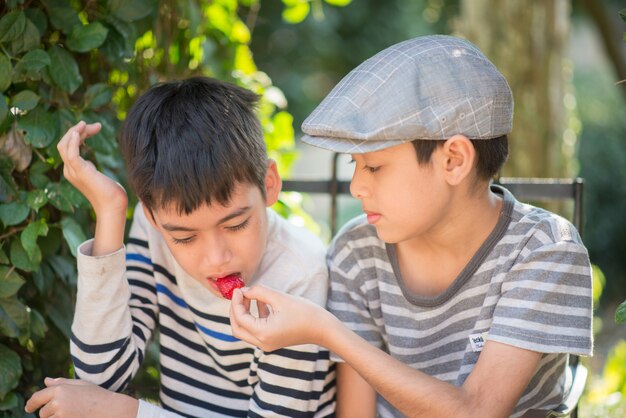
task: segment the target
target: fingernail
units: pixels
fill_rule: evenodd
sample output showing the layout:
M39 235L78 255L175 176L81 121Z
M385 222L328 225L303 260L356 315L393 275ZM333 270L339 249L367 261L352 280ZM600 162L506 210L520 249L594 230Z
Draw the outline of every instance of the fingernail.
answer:
M248 291L249 289L249 287L244 287L246 286L240 288L240 290L244 293Z

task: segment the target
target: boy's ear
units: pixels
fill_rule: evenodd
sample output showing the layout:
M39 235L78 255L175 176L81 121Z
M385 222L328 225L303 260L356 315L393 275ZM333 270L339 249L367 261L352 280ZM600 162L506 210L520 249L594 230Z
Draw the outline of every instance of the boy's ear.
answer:
M445 142L442 148L442 153L443 157L442 161L444 176L447 182L451 185L458 185L470 175L475 165L476 153L475 149L471 141L463 135L454 135Z
M159 229L152 213L142 202L142 205L141 205L146 218L152 226L154 229L158 231Z
M282 188L282 181L278 172L276 161L269 159L266 173L265 182L266 202L266 206L272 206L278 199L279 194Z

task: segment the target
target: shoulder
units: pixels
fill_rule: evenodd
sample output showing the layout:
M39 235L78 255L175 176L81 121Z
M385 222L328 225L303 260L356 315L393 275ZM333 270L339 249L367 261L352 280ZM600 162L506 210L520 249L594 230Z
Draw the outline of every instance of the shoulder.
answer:
M328 275L325 260L326 249L321 240L312 233L303 228L292 224L271 209L267 211L268 217L268 232L266 248L259 267L251 284L260 284L292 294L305 297L319 304L324 304L327 292Z
M340 230L330 244L328 251L328 255L329 263L334 265L349 264L353 264L357 259L384 258L385 244L378 236L375 228L367 222L365 215L360 215L347 222Z
M326 248L320 239L311 232L304 228L295 225L289 222L271 209L267 211L268 217L268 230L267 251L280 251L280 255L292 257L299 261L310 260L315 263L316 262L323 261Z
M544 209L516 201L511 214L511 225L508 231L508 235L525 236L530 240L529 244L536 246L540 246L561 243L570 243L582 246L582 241L578 232L572 223L561 216Z
M516 270L533 271L538 274L542 272L548 274L556 280L561 280L566 276L568 281L573 280L571 274L575 275L581 286L588 287L591 273L588 251L584 245L578 232L571 222L556 214L544 209L521 203L516 201L511 214L511 222L502 242L502 249L509 248L508 256L511 261L510 268Z

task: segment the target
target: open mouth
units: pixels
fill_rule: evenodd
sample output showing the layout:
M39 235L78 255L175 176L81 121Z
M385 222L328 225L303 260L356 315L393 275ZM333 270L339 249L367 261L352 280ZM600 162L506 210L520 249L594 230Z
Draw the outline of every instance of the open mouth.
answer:
M240 273L236 273L215 279L212 279L216 285L219 291L224 298L231 300L233 292L235 289L243 287L245 284L242 279Z

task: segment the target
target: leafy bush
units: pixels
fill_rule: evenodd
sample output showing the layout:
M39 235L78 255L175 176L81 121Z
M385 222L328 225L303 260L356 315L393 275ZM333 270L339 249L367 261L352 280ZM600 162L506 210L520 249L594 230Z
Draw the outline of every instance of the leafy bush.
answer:
M277 159L282 174L287 174L294 159L292 116L280 108L286 105L282 92L274 87L267 75L257 69L249 49L250 31L239 16L240 9L258 10L259 0L172 0L159 2L155 0L8 0L0 6L0 411L0 417L22 416L24 402L32 392L42 387L44 376L72 376L68 345L76 287L75 253L78 244L93 234L94 215L85 198L63 178L56 143L60 135L79 120L103 123L101 133L87 141L84 154L101 170L122 184L126 184L115 136L126 111L137 95L153 83L164 79L181 78L200 73L235 82L263 95L259 110L271 158ZM302 212L287 201L278 206L284 215ZM154 381L158 372L149 368L137 382ZM293 14L298 2L284 0L286 14ZM347 1L327 0L332 4Z

